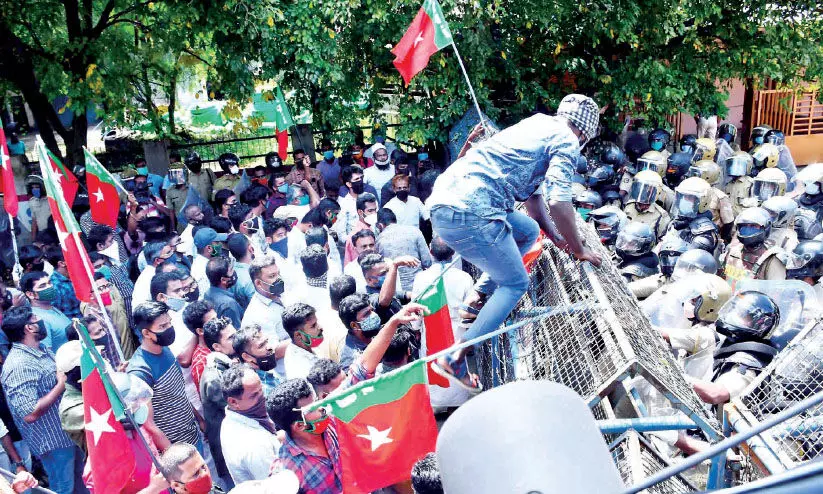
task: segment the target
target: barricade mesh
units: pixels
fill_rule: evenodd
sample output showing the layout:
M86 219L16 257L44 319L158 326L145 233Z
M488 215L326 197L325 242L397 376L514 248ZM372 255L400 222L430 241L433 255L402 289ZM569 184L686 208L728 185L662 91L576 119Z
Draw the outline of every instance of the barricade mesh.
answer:
M629 430L617 438L610 446L610 451L623 481L626 486L631 486L669 466L669 464L641 434L635 431ZM676 475L643 491L643 493L666 494L690 493L699 490L681 475Z
M687 383L672 353L660 335L654 330L610 258L611 254L601 245L594 228L580 220L578 226L587 245L600 254L604 261L600 268L585 266L547 241L541 254L531 267L529 289L511 314L508 324L550 310L554 310L538 321L491 340L480 346L477 357L477 367L484 387L489 388L518 379L545 379L561 383L573 389L591 403L608 394L626 377L640 374L676 407L691 416L710 437L717 437L719 423L707 410Z
M823 391L823 324L817 319L810 323L789 345L778 354L769 366L765 369L736 401L738 408L753 426L813 395ZM790 468L800 463L818 458L823 452L823 406L818 405L760 435L776 452L785 467Z

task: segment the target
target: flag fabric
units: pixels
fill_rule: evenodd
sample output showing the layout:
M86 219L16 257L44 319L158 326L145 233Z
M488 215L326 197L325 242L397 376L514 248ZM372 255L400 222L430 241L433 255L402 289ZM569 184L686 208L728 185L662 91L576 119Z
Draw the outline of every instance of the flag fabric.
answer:
M2 172L0 175L0 180L2 183L0 190L3 194L4 198L4 207L7 213L14 217L18 215L18 198L15 185L13 170L4 130L0 127L0 168L2 168Z
M120 200L114 177L107 171L94 155L84 148L87 182L89 193L91 215L94 222L116 228L120 204Z
M545 236L541 230L537 239L531 248L523 255L522 260L523 264L526 269L527 273L531 273L531 270L535 261L539 258L542 253L543 249L543 243Z
M425 361L418 360L400 369L360 383L340 394L312 404L312 410L323 406L332 417L333 424L338 436L342 472L343 492L350 494L368 493L409 479L412 466L421 458L436 448L437 428L431 406L426 380Z
M408 86L412 78L426 67L431 56L438 51L453 43L452 35L441 8L437 0L425 0L422 6L401 40L391 51L395 56L394 64Z
M277 128L278 154L284 162L288 153L288 129L295 125L293 118L287 105L285 99L282 89L278 86L276 90L275 107L275 123Z
M443 278L441 277L420 296L418 303L427 308L426 315L423 319L426 350L427 355L431 355L447 348L454 344L453 330ZM449 381L432 370L430 362L427 366L429 384L444 387L450 387Z
M55 177L65 199L66 204L71 208L79 188L79 182L75 175L55 156L42 144L41 162L42 162L44 153L46 162L54 173ZM44 180L46 179L44 174Z
M133 451L128 445L129 439L124 428L119 421L125 417L124 408L111 382L103 377L102 369L95 362L102 362L102 358L95 347L87 348L85 341L91 341L85 327L78 325L78 331L84 332L83 343L83 354L81 358L82 393L84 405L84 417L89 461L93 478L95 492L104 492L119 493L130 484L136 463ZM92 356L92 352L96 353L96 358Z
M43 175L44 183L57 235L62 248L70 279L74 287L77 299L88 304L92 299L92 281L89 271L92 265L85 247L80 238L80 228L63 193L60 188L62 184L66 185L66 180L59 180L49 158L50 154L41 141L38 145L41 171Z

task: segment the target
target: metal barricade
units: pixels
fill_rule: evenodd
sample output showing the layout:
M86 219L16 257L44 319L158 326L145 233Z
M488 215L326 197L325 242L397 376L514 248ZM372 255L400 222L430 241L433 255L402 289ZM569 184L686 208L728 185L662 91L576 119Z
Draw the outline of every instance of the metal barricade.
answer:
M635 431L629 430L621 435L608 446L625 486L631 486L669 466L669 462L661 456L643 435ZM642 492L646 493L663 494L693 493L699 489L681 474L669 478Z

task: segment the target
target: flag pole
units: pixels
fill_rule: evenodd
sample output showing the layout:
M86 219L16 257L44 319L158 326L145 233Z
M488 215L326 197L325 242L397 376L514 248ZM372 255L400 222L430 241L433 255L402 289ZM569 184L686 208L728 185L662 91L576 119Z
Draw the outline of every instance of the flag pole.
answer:
M119 358L121 362L125 360L119 341L120 336L118 332L114 330L114 326L108 315L95 282L93 271L87 261L89 257L81 255L81 257L86 274L89 278L91 287L95 300L102 315L110 336L113 342ZM55 187L62 197L54 197L56 202L63 201L62 188L59 180L53 180L51 168L45 165L42 159L43 155L43 148L44 144L39 136L37 136L37 142L40 147L39 152L41 158L40 162L41 172L44 176L53 181ZM74 241L80 246L82 245L74 232ZM58 205L58 212L63 210ZM67 219L63 218L64 225Z
M467 83L470 95L472 99L480 121L480 123L487 135L488 135L490 130L484 117L469 77L455 42L452 39L451 45L454 50L457 59L461 70Z
M80 337L84 346L88 349L88 352L100 372L101 377L108 389L114 392L119 400L127 419L148 453L153 463L158 470L162 475L162 469L158 459L156 458L129 408L126 406L125 401L119 390L114 384L109 373L108 367L102 357L96 349L94 343L91 339L87 329L78 319L73 319L72 323L75 327L76 332Z
M14 225L14 216L10 213L8 213L9 220L10 224L10 231L12 240L15 263L12 269L13 279L16 272L18 274L17 279L17 283L21 277L23 270L20 264L19 260L18 247L16 235Z

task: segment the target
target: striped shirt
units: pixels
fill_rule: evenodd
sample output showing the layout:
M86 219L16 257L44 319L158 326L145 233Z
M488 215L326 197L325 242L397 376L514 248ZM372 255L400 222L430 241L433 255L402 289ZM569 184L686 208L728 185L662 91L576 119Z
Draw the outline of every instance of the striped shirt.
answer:
M154 408L154 418L157 425L172 443L185 442L194 445L198 444L199 436L198 427L194 417L193 408L186 395L184 388L185 384L181 368L170 350L164 347L159 355L151 354L141 347L136 350L129 363L127 372L139 378L148 384L153 390L152 404Z
M8 356L2 367L0 378L9 408L15 423L34 454L41 455L56 449L70 447L75 445L63 430L59 415L59 400L55 401L38 419L31 423L26 423L24 417L33 412L38 400L50 392L57 384L54 354L42 342L36 350L21 343L13 343Z

